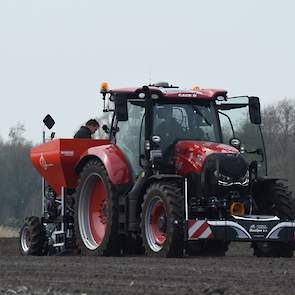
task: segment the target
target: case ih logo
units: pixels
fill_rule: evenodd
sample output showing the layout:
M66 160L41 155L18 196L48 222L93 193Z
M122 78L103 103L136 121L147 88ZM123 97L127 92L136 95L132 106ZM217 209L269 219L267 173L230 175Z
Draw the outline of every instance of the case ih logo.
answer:
M198 96L196 93L179 93L178 96L181 97L194 97L194 98Z
M39 161L41 167L45 170L49 169L47 168L50 167L55 166L52 164L47 164L47 163L44 157L43 153L41 153Z

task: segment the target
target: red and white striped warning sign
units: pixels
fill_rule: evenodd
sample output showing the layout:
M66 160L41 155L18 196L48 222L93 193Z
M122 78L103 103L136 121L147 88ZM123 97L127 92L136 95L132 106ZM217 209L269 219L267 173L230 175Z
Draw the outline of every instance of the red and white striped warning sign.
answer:
M188 238L189 240L204 239L208 239L213 237L213 234L211 230L209 225L206 220L189 220L188 223Z

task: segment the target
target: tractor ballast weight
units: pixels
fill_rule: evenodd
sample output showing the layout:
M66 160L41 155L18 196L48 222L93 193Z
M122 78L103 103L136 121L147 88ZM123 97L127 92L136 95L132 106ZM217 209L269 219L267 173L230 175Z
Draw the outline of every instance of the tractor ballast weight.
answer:
M264 144L260 126L261 122L259 97L246 97L229 98L224 90L201 89L183 90L165 83L142 87L108 90L105 83L101 91L104 101L104 111L113 111L112 127L106 129L109 135L109 140L61 139L53 140L33 148L31 152L32 161L36 169L45 178L43 193L44 204L41 219L31 217L27 219L21 232L20 242L22 255L39 255L52 254L67 250L90 254L106 255L144 252L148 255L170 257L189 255L201 255L208 252L214 255L224 255L231 241L251 241L256 256L292 256L294 247L295 211L295 202L285 183L279 179L268 177ZM114 109L105 106L110 102L114 103Z

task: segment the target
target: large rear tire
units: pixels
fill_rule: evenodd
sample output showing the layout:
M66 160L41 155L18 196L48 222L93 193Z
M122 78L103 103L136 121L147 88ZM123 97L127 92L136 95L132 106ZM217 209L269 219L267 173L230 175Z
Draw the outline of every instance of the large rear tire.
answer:
M47 254L46 239L46 234L45 229L39 218L35 216L31 216L26 218L23 226L20 231L19 243L19 247L21 255L26 256L32 255L33 256L42 256Z
M142 206L141 221L141 231L146 255L160 257L179 257L183 255L184 247L184 199L181 186L176 183L165 181L164 181L151 184L146 193L144 199Z
M255 200L258 207L258 213L263 214L270 214L275 215L282 219L295 220L295 199L285 183L281 181L276 181L265 187L263 192L259 191L260 195ZM254 252L254 256L261 257L292 257L294 247L293 243L271 242L256 242L252 244Z
M110 181L105 168L101 162L97 159L89 161L84 167L80 175L80 176L75 197L75 228L76 244L82 255L115 255L119 254L120 248L118 236L118 197Z

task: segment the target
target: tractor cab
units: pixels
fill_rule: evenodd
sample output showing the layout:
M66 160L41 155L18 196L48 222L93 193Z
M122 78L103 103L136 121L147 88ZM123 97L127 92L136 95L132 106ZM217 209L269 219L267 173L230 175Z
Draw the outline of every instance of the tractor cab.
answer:
M144 163L150 162L155 169L154 173L172 172L175 167L173 160L176 144L180 142L190 142L191 148L197 144L202 146L211 143L224 144L236 148L246 160L256 174L260 176L266 176L266 161L264 144L260 126L261 120L259 99L255 97L241 97L227 98L225 90L206 90L198 88L192 90L182 89L163 82L149 86L150 100L143 89L119 89L110 91L109 99L114 102L114 113L111 137L113 141L123 150L130 164L134 181L144 168Z

